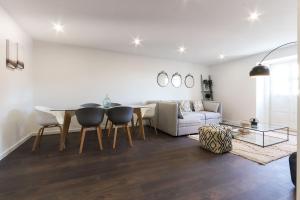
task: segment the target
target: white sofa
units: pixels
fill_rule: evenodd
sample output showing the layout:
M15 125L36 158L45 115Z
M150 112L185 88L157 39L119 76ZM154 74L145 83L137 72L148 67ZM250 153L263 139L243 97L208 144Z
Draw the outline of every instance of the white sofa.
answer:
M198 129L202 126L208 124L219 124L222 120L222 106L220 102L210 101L202 101L204 109L204 111L196 112L182 112L183 119L178 118L178 111L179 101L158 101L157 104L157 128L162 131L173 136L177 136L193 134L198 133ZM210 108L213 104L218 107L217 112L212 112Z

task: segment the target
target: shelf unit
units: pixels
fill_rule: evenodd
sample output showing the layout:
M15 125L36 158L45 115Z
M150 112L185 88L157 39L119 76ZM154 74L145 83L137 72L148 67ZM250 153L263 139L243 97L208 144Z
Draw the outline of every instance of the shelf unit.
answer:
M208 100L213 101L213 92L212 87L213 83L210 75L209 74L208 79L203 79L202 73L201 75L201 89L202 99L204 100Z

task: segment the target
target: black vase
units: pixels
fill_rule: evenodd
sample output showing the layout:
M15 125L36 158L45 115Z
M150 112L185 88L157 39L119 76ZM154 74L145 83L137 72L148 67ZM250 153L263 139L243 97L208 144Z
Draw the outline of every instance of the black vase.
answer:
M290 169L291 179L295 187L296 185L296 178L297 162L297 154L295 151L294 153L290 155L289 160Z

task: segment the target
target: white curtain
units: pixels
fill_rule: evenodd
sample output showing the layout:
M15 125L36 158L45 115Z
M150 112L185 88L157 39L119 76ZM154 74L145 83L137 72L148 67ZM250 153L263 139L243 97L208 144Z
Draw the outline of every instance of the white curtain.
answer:
M271 124L278 125L282 125L289 126L293 130L297 130L297 106L298 84L298 70L297 57L295 56L286 58L270 61L264 64L268 65L270 69L270 76L265 78L257 78L256 85L256 109L257 117L261 122Z

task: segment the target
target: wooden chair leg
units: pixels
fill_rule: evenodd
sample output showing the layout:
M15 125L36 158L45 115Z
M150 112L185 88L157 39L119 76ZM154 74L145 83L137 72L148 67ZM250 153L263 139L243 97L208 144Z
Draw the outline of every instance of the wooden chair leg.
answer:
M105 124L105 132L107 130L108 122L109 122L108 117Z
M113 126L112 122L109 127L108 134L109 137L111 132L111 131L113 127Z
M81 127L79 140L79 144L81 141L81 139L83 131L83 127Z
M38 145L40 149L40 146L43 134L44 134L45 127L43 127L41 131L40 138L39 136Z
M131 135L130 130L127 124L126 127L128 136L128 140L131 147L133 146Z
M135 130L133 129L135 129L134 122L134 118L133 116L131 120L131 124L132 128L131 126L132 130L132 132L133 134Z
M113 149L115 149L116 144L117 132L118 128L119 127L115 126L114 138L113 145Z
M99 145L101 152L103 150L102 137L102 129L99 125L97 128L97 132Z
M82 130L80 145L79 154L81 154L83 149L84 142L85 138L86 130L87 129L83 128L83 132Z
M38 131L37 135L35 137L34 143L33 144L32 151L35 151L36 149L36 147L38 143L39 139L42 129L41 127Z

